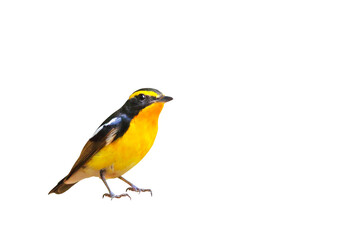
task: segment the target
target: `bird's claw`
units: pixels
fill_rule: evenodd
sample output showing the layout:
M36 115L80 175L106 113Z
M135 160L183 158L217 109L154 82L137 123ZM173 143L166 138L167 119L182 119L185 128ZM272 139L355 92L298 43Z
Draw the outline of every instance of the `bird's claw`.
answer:
M131 197L126 193L120 194L121 195L116 195L113 193L108 194L110 193L104 193L102 198L106 197L104 196L111 198L111 200L114 198L119 198L124 197L126 196L130 198L131 201Z
M140 195L140 192L150 192L150 193L152 197L152 190L150 189L143 189L135 187L129 187L126 189L126 193L128 190L131 191L138 192Z

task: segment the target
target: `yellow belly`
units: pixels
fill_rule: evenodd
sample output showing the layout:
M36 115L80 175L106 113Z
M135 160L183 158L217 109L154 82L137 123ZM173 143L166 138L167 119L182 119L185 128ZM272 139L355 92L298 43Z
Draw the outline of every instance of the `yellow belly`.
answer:
M85 166L89 172L98 172L102 169L106 170L105 178L110 178L119 177L138 163L148 152L154 143L158 128L158 117L163 107L163 103L156 103L140 112L138 116L134 117L130 123L129 128L124 135L102 149L91 158Z

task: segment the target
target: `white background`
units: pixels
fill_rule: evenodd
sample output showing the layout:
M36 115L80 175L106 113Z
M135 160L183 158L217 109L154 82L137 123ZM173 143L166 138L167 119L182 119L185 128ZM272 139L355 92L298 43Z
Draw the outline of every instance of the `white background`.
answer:
M156 1L0 1L0 24L1 176L1 239L275 239L360 239L360 179L359 175L360 117L359 110L360 18L358 1ZM155 195L130 193L133 199L101 199L107 189L99 179L93 178L83 180L63 195L46 195L69 171L87 140L102 121L121 106L132 92L142 87L154 87L175 99L166 105L159 119L159 131L154 146L144 160L123 176L140 187L152 189ZM121 193L128 187L125 183L115 179L108 181L114 192Z

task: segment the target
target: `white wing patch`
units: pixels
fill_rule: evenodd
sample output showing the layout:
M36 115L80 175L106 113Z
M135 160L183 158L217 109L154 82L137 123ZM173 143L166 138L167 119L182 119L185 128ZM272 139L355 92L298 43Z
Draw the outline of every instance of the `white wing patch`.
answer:
M119 124L121 121L122 120L121 117L114 117L116 118L112 118L109 122L105 123L98 128L94 133L92 137L96 135L98 133L105 127L107 126Z

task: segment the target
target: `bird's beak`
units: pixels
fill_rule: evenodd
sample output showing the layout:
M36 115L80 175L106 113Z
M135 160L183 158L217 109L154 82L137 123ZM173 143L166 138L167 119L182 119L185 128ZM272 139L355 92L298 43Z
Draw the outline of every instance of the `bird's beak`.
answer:
M161 97L159 100L158 98L158 102L168 102L172 100L173 100L173 98L169 96L165 96Z

